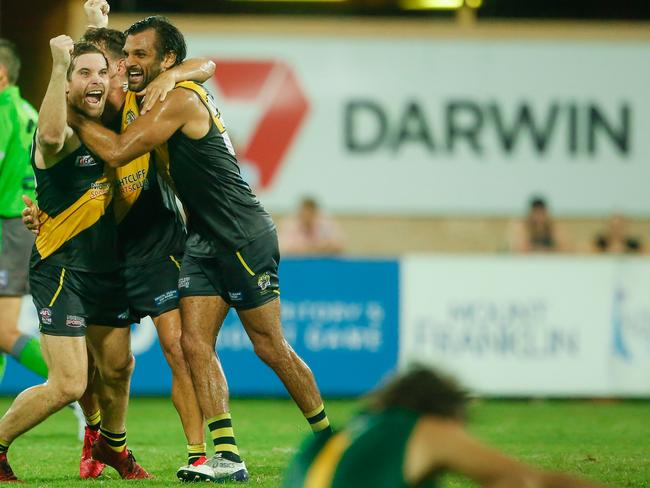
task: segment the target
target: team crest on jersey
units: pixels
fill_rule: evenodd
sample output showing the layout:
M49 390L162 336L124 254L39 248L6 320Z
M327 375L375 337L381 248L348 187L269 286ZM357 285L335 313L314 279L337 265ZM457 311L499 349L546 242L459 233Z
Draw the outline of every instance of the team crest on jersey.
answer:
M52 313L50 308L41 308L39 312L40 320L42 324L47 325L51 325L52 321Z
M136 117L135 113L131 110L128 110L128 111L125 118L126 118L126 125L128 125L135 121Z
M258 281L258 286L261 290L265 290L269 287L271 283L270 276L269 272L266 272L259 276Z
M75 162L75 166L80 167L88 167L97 165L97 163L91 155L82 155L84 156L79 156L77 157Z

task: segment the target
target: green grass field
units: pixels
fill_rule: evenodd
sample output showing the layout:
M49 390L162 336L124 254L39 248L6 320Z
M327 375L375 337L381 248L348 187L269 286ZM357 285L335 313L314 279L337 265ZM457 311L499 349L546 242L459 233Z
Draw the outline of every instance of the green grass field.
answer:
M529 463L550 469L565 470L620 487L650 487L650 402L599 403L583 402L533 402L481 401L472 405L470 428L480 438ZM78 458L81 444L75 439L76 423L70 411L62 411L14 443L10 452L10 460L18 476L30 486L62 487L88 485L107 487L120 486L178 486L174 471L184 460L185 441L173 407L168 399L134 399L129 414L129 444L139 462L156 476L156 480L143 482L122 482L109 467L101 480L85 482L78 480ZM308 432L301 415L291 402L283 400L234 400L231 405L239 447L251 474L249 486L278 487L283 470L295 447ZM328 401L326 407L334 424L343 423L355 411L356 403L351 401ZM448 477L443 486L456 488L474 486L464 480ZM0 397L0 412L7 409L10 399Z

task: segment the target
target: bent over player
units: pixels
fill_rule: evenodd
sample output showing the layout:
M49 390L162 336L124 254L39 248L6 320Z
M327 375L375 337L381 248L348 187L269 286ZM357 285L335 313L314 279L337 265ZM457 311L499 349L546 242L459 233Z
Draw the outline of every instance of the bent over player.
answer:
M406 488L410 487L435 488L442 473L462 474L485 488L596 488L602 486L561 474L544 472L523 464L481 444L464 429L466 396L454 383L428 369L416 368L393 379L370 397L361 413L354 417L340 432L328 438L318 438L303 445L292 461L284 479L283 488Z
M280 259L275 224L241 176L233 148L219 113L207 92L197 83L181 83L160 103L156 103L149 114L136 118L120 136L84 116L76 116L73 125L84 142L110 165L118 167L156 148L157 160L171 179L188 213L188 237L180 273L179 288L182 319L182 345L190 366L195 392L213 438L216 453L211 459L181 468L178 473L180 479L218 481L228 479L242 481L248 478L246 467L239 455L229 411L228 388L215 348L216 339L229 308L235 308L258 356L277 374L315 432L328 431L330 427L313 374L284 338L280 321L279 281L277 272ZM129 90L137 92L145 88L157 74L181 62L185 58L186 46L182 34L163 17L149 17L128 28L125 48Z

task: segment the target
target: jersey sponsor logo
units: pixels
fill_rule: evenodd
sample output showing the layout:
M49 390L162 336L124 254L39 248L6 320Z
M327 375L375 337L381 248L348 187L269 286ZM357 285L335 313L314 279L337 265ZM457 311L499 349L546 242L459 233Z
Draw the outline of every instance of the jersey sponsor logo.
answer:
M136 117L135 112L134 114L133 110L129 109L126 115L126 124L127 126L131 124L131 123L135 121Z
M266 272L264 273L258 277L258 281L257 283L259 288L263 291L267 289L270 285L271 283L270 276L270 272Z
M111 191L111 182L100 183L94 182L90 186L91 192L90 194L91 198L96 198L105 195Z
M91 155L84 155L82 156L78 156L75 161L75 166L80 167L88 167L95 166L98 164Z
M228 292L229 297L231 301L242 301L243 297L243 293L241 292Z
M179 279L178 284L178 288L180 289L185 288L189 288L190 286L190 277L183 277Z
M139 189L148 190L150 187L149 179L146 177L147 173L146 169L141 169L136 172L129 174L118 180L118 184L120 188L120 192L123 194L133 193Z
M81 328L86 326L85 319L84 317L73 315L67 315L66 318L66 326L73 328Z
M52 313L50 308L41 308L39 312L40 322L45 325L51 325L52 321Z
M178 299L178 290L174 289L176 290L170 290L154 298L154 303L158 306L162 305L162 304L174 299Z
M257 188L266 189L272 184L274 177L278 174L287 153L304 122L309 109L309 103L293 70L282 61L270 60L247 60L215 59L218 67L215 73L215 79L221 98L238 102L250 103L264 108L255 126L251 128L249 140L243 143L238 149L241 159L242 172L248 175L248 183Z
M6 288L8 285L8 271L6 270L0 270L0 288Z

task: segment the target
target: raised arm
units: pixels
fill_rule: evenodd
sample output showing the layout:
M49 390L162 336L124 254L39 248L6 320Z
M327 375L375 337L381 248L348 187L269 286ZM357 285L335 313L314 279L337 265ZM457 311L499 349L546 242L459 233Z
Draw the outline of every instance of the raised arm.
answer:
M60 154L63 150L66 141L74 135L66 120L67 109L66 84L67 70L71 61L71 54L74 44L72 39L64 34L50 40L53 63L50 81L39 112L38 125L36 140L38 152L43 159L37 157L37 166L47 167L56 163Z
M167 141L177 130L182 128L189 119L196 115L196 104L193 99L199 100L187 90L181 89L174 89L168 96L164 102L156 105L149 115L145 117L138 117L123 133L118 134L89 119L78 113L70 118L70 124L87 147L108 165L114 167L122 166L136 158L151 151L157 146Z
M215 71L215 63L209 59L203 58L191 58L161 73L142 91L137 94L145 96L140 111L143 114L151 110L158 99L162 103L168 94L178 82L187 81L195 81L201 83L205 82L212 77Z

